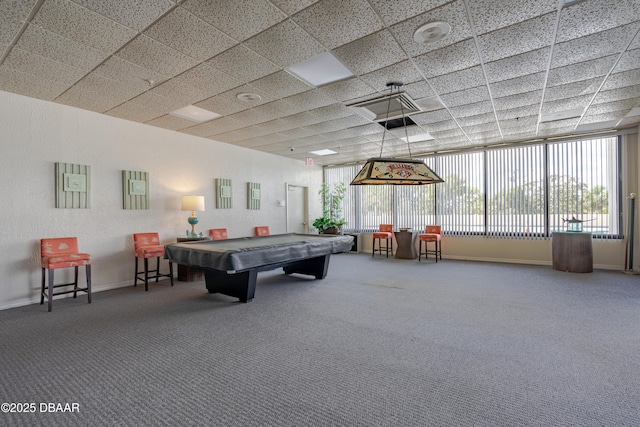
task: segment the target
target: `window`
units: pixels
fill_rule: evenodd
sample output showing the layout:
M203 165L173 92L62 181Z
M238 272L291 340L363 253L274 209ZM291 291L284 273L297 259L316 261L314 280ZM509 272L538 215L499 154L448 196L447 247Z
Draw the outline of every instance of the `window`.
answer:
M620 144L618 136L591 140L536 144L432 156L426 159L429 166L444 179L445 183L423 186L347 186L344 209L346 222L345 230L351 232L376 231L381 223L392 223L397 227L409 227L420 231L428 224L442 224L444 234L452 235L483 235L508 238L547 238L555 231L566 229L565 221L574 217L584 221L582 228L600 238L620 238ZM325 168L325 181L349 183L363 165Z

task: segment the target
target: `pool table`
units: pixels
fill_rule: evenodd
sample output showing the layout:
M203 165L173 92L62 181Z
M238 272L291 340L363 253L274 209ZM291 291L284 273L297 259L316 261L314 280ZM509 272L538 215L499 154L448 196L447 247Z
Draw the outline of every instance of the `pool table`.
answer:
M241 302L250 302L254 297L258 272L282 267L285 274L299 273L313 276L317 279L323 279L327 273L331 254L348 251L352 247L353 237L341 235L320 235L290 233L267 236L246 237L225 240L184 242L166 245L164 257L174 263L203 269L207 291L211 293L218 293L239 298Z

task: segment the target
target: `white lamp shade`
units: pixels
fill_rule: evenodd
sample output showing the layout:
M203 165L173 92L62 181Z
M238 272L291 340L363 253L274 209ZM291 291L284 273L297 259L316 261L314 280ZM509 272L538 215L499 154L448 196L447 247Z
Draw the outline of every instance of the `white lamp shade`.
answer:
M184 195L186 196L182 196L182 210L189 211L205 211L205 205L204 196L188 195Z

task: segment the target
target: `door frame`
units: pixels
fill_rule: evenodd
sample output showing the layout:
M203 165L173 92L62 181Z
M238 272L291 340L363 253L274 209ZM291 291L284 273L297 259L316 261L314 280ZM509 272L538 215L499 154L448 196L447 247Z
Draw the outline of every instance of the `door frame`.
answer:
M289 187L298 187L303 189L303 205L304 233L308 234L310 229L309 218L309 190L307 186L289 183L285 183L285 193L286 215L286 228L287 232L292 232L289 227L290 209Z

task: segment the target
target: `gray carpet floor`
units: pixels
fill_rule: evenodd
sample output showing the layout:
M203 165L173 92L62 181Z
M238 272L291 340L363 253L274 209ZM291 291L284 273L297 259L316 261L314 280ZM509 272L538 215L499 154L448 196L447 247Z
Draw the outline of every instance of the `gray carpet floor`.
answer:
M365 254L333 255L327 279L317 281L301 275L284 276L281 269L259 273L255 300L245 305L230 297L207 293L203 282L178 282L171 288L166 280L152 285L146 294L141 286L95 293L92 305L85 298L54 300L53 313L38 304L0 311L0 397L3 402L36 403L36 413L1 413L2 426L191 426L640 426L640 277L613 271L596 271L591 274L564 273L545 267L444 260L438 263L374 258ZM42 403L77 403L79 412L40 412Z

